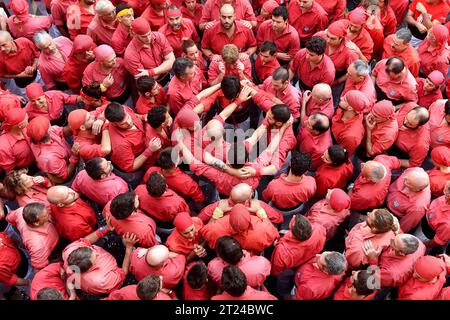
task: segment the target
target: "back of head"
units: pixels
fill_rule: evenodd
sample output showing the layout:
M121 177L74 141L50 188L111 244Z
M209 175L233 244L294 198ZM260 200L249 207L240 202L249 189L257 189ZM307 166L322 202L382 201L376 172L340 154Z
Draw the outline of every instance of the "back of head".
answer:
M279 122L284 123L285 123L289 120L291 116L291 112L290 111L289 106L288 106L284 104L276 104L270 109L274 119Z
M302 215L298 213L295 217L295 221L293 227L292 225L291 231L295 238L299 240L300 241L305 241L309 239L312 235L313 230L310 221Z
M221 89L225 97L229 100L234 100L239 94L241 87L240 80L236 76L230 75L226 75L223 79L221 83Z
M321 37L317 36L313 36L306 44L305 46L307 50L314 53L318 55L322 55L325 53L326 47L326 40Z
M120 194L113 199L110 206L110 211L113 217L119 220L122 220L127 218L136 210L135 205L135 200L136 196L134 192L127 192Z
M282 17L284 21L287 21L288 19L288 9L284 6L279 6L275 8L272 13L272 16L277 17Z
M28 225L33 226L34 224L39 222L38 215L46 208L44 204L39 202L33 202L25 205L23 209L22 215L24 220Z
M221 279L221 283L223 290L233 297L239 297L243 295L247 287L247 280L245 274L236 266L231 265L224 268Z
M313 126L312 124L312 129L320 133L320 134L324 133L328 131L330 127L330 121L328 117L328 116L323 113L319 112L315 112L310 115L310 117L314 122Z
M308 153L304 153L297 150L292 150L291 153L291 158L290 169L293 175L297 176L301 176L309 170L312 164L312 162L311 155Z
M416 237L410 234L401 234L397 235L399 236L403 244L402 253L406 254L411 254L416 252L419 247L420 243L419 239Z
M116 102L109 103L105 110L105 117L108 121L113 122L119 122L123 120L126 114L124 107L121 104Z
M186 54L187 54L187 50L192 47L196 46L196 43L191 39L184 39L186 40L182 40L182 51Z
M85 163L85 168L86 172L90 178L91 177L94 180L100 180L103 173L103 171L101 167L101 163L103 162L104 158L97 157L90 160Z
M334 166L339 166L347 162L348 160L348 152L342 146L335 144L337 145L333 145L328 148L328 153L331 161Z
M152 172L148 180L147 179L146 187L149 194L153 197L159 197L163 195L166 192L167 188L166 181L164 177L160 174L157 172Z
M165 105L158 105L149 110L147 116L147 121L152 128L156 129L160 127L165 121L166 120L167 108Z
M273 41L267 40L262 43L260 52L269 52L270 55L274 55L277 51L277 49L278 49L276 45Z
M325 256L326 268L326 272L331 275L339 275L345 272L347 268L347 262L345 257L342 253L336 252L330 252Z
M176 59L173 65L172 69L176 77L178 77L178 78L187 74L187 70L188 68L192 68L194 65L192 61L191 60L184 57L180 57Z
M374 274L366 270L359 270L356 279L353 283L353 285L358 295L366 296L372 294L374 291L373 280Z
M173 147L169 147L162 150L161 151L158 156L155 162L155 166L159 167L163 169L171 169L176 166L175 165L173 157L173 153L177 151Z
M374 213L375 218L374 220L374 224L373 226L381 233L387 232L390 231L395 231L396 227L394 223L394 219L391 213L386 209L376 209Z
M239 58L239 50L236 45L232 44L226 44L222 49L221 55L225 63L230 64L234 64Z
M161 280L159 276L153 275L149 275L138 282L136 289L137 296L142 300L153 300L159 292L161 288Z
M87 85L83 86L81 90L84 95L92 99L100 100L103 95L102 90L101 92L101 87L99 82L92 82Z
M404 70L405 66L405 65L402 59L397 57L392 57L388 59L386 63L386 72L391 72L395 74L399 74L400 73Z
M169 257L169 251L167 247L163 245L154 245L154 246L148 249L146 256L146 262L152 267L160 267L166 262Z
M151 91L155 85L156 83L155 79L153 77L149 76L144 76L140 77L136 80L137 86L139 93L144 94Z
M202 260L200 260L191 267L188 272L186 276L186 279L189 286L193 289L199 289L203 287L207 281L208 277L208 270L205 264Z
M387 171L383 164L380 163L375 161L368 161L365 165L362 171L362 175L371 180L371 181L376 183L381 181L386 177L387 173Z
M447 100L444 107L445 113L446 116L450 116L450 99L447 99Z
M415 107L411 110L411 111L415 113L416 118L418 121L418 126L422 126L428 122L430 118L430 114L428 110L426 108L419 106Z
M64 300L64 298L62 294L57 290L53 288L48 287L41 289L37 294L37 300Z
M250 229L251 225L251 218L250 214L248 210L244 205L240 204L237 204L232 207L229 217L230 216L229 220L230 226L236 233L244 233Z
M272 75L272 79L282 81L283 83L289 80L289 72L286 68L282 67L278 67L273 73Z
M366 77L365 76L369 75L370 71L370 69L367 63L368 62L366 62L362 60L355 60L353 63L353 68L354 66L357 75Z
M68 266L78 267L81 273L88 271L92 266L91 258L92 256L93 250L89 247L81 247L71 252L68 258L67 262Z
M217 240L215 249L218 256L223 260L231 265L235 265L241 260L243 256L243 252L240 244L237 240L232 237L228 236L222 236Z

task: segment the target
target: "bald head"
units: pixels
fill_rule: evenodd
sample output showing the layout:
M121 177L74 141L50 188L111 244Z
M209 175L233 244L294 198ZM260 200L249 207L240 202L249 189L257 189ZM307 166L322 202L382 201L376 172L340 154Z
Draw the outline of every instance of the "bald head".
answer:
M380 163L376 161L369 161L364 164L364 166L362 169L362 174L366 179L370 180L375 183L379 182L385 178L387 173L386 169L383 164Z
M210 121L209 121L207 125L206 124L206 129L208 137L214 137L214 141L220 140L221 136L222 138L224 133L224 128L222 124L219 120L214 119Z
M414 169L408 172L405 176L405 186L409 189L414 192L418 192L424 189L429 186L429 182L430 183L428 174L421 168L414 168Z
M230 197L234 202L239 203L245 202L245 201L250 199L252 195L252 189L248 184L242 183L234 186L232 190L231 189Z
M13 40L12 36L11 35L8 31L5 31L1 30L0 33L0 42L6 41Z
M69 188L65 186L54 186L50 188L49 188L47 192L47 200L52 204L56 204L62 202L64 199L69 190Z
M150 266L155 267L161 267L166 262L169 257L169 251L167 247L163 245L156 245L148 249L146 256L146 261Z
M223 15L233 15L235 12L234 7L230 4L226 3L228 4L224 4L220 9L220 13Z
M320 83L314 86L312 90L312 95L317 98L321 99L326 100L330 99L332 95L332 91L330 86L328 84Z

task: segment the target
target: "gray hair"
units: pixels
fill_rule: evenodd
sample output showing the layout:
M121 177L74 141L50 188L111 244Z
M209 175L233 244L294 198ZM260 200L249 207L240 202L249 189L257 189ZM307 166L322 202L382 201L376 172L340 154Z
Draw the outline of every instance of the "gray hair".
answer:
M372 166L371 174L371 178L375 181L373 182L378 182L382 180L386 177L387 173L387 171L384 165L380 163L375 162L373 168Z
M408 234L404 234L401 238L402 243L406 247L402 250L401 251L405 254L411 254L417 251L417 250L419 246L419 242L418 238L412 235Z
M43 44L44 41L48 39L52 40L52 37L45 31L40 31L36 33L35 34L33 37L34 44L38 47Z
M361 60L355 60L353 63L353 65L355 69L358 76L368 76L370 71L369 66L365 61Z
M325 256L326 268L327 273L331 275L337 275L341 274L345 271L347 267L347 263L346 259L344 255L338 252L331 252Z
M95 5L95 10L97 13L114 6L109 0L99 0Z
M404 43L408 43L410 42L412 38L412 34L410 30L407 28L402 28L398 30L397 31L395 34L396 37L404 41Z

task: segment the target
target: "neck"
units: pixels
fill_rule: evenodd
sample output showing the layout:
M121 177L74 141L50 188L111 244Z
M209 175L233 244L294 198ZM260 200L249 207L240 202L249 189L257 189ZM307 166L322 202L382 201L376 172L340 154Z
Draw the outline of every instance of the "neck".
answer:
M171 174L176 171L177 167L172 167L174 168L166 169L161 169L162 172L166 174Z
M343 120L346 120L354 118L357 114L352 110L345 110L342 117Z
M299 182L303 179L303 175L301 176L297 176L293 174L292 175L292 171L289 171L289 173L287 177L287 180L291 182Z
M9 133L15 136L22 136L22 129L17 126L12 127L9 131Z
M450 167L442 166L440 166L439 170L442 172L448 174L446 173L450 173Z

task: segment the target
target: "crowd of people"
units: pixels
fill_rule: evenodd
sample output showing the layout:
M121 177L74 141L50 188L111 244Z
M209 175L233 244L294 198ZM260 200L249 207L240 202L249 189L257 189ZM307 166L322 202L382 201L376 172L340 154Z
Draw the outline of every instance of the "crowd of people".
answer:
M0 2L0 299L19 300L450 300L450 45L450 0L124 0L10 0Z

